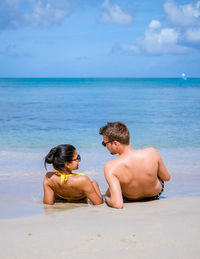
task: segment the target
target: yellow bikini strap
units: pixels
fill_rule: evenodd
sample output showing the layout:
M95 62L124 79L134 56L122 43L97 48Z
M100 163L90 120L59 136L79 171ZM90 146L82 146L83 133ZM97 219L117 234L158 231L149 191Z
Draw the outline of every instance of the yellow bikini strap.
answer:
M56 171L56 174L60 176L61 176L61 184L62 184L66 181L67 181L69 176L78 175L85 175L82 173L70 174L66 175L61 173L62 172Z

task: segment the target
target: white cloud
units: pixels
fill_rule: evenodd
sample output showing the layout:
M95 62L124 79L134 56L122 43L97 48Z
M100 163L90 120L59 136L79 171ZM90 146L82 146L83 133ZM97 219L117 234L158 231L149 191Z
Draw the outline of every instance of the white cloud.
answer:
M132 21L132 16L128 14L127 14L121 10L121 8L117 5L111 5L109 1L110 0L105 0L105 1L102 6L103 10L103 11L101 15L100 21L104 23L108 23L110 22L115 23L121 25L129 25Z
M179 36L177 31L175 29L169 28L162 28L160 22L159 25L161 26L157 27L153 27L152 29L152 21L149 25L148 29L145 32L144 36L144 40L147 42L153 42L156 44L157 44L161 45L166 43L167 44L173 44L177 42Z
M130 52L134 54L139 54L140 53L140 49L135 45L125 44L121 44L120 47L121 50L126 52Z
M38 26L40 25L44 26L48 26L52 24L57 24L61 22L65 17L68 13L68 11L67 10L53 4L52 2L48 1L45 3L41 2L43 1L38 1L34 6L32 12L32 13L24 15L24 17L25 21L26 21L34 26Z
M197 41L197 43L200 42L200 28L191 28L187 30L186 30L185 34L185 38L187 41L196 43Z
M150 22L149 28L145 31L141 44L147 53L154 54L174 53L183 53L188 49L178 44L179 38L180 37L178 32L173 28L164 28L160 27L155 29L152 29L151 24Z
M176 54L184 53L188 51L188 48L179 44L180 36L178 32L173 28L163 28L160 22L156 20L152 20L154 21L151 21L147 29L142 37L137 39L134 45L121 45L121 49L131 52L135 54L144 52L150 54L161 54L178 53Z
M68 1L64 0L55 1L53 0L1 0L0 5L0 29L11 28L17 28L21 26L49 26L49 25L61 23L68 14L69 13L68 8L68 4L67 6Z
M190 3L186 5L181 5L177 6L177 5L169 1L164 4L164 9L170 22L174 25L177 26L189 26L197 24L200 22L200 1L198 1L194 4Z
M160 28L161 27L161 23L157 20L152 20L149 25L149 28L153 30L156 29Z
M181 54L190 51L195 48L199 48L200 38L200 1L193 3L189 3L185 5L178 5L171 1L167 1L164 5L164 10L166 14L166 19L168 26L163 26L160 21L156 20L152 20L149 24L143 35L135 40L133 44L121 44L121 49L125 51L130 52L135 54L139 53L158 54L165 54L170 53Z
M164 4L164 9L167 15L168 20L171 24L171 25L176 27L180 31L182 35L182 39L184 44L196 43L200 42L200 1L198 1L194 3L189 3L185 5L177 5L169 1Z

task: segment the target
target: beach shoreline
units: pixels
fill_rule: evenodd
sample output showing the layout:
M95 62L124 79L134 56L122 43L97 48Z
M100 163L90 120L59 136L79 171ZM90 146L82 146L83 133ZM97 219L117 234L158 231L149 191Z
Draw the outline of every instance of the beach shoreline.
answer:
M36 158L31 158L31 153L28 153L27 158L25 153L23 152L19 161L19 155L17 152L16 162L16 166L19 170L13 171L12 164L9 163L10 156L6 153L2 160L2 169L0 173L0 209L0 218L11 218L35 215L43 212L43 206L42 202L43 196L43 189L42 185L44 176L46 172L43 166L37 171L33 171L34 167L31 166L31 163L40 164L37 159L41 157L36 153ZM199 186L200 176L199 172L200 164L199 160L200 150L196 148L186 149L161 149L159 150L166 166L171 175L171 181L165 183L164 193L163 191L161 198L186 197L200 197L200 191ZM106 150L100 151L97 150L96 155L100 153L100 157L96 156L92 156L92 151L88 152L83 151L83 155L81 154L83 158L80 164L80 169L78 171L88 175L91 180L96 180L99 184L102 193L104 193L108 187L104 176L103 167L106 162L106 159L111 159ZM22 164L25 159L27 164L23 170ZM11 153L13 158L15 154ZM3 166L7 164L7 168Z
M33 216L11 219L0 219L0 226L1 230L0 239L1 247L4 248L1 253L2 258L82 258L153 258L199 258L200 248L199 244L200 236L200 226L199 222L200 212L200 197L192 197L188 198L177 198L163 199L149 202L125 203L124 208L120 210L110 208L105 204L97 206L86 205L80 206L75 204L67 205L69 209L64 209L64 205L58 205L56 210L51 210L52 206L46 206L46 211L42 214Z
M41 172L22 172L21 174L5 175L2 171L0 181L0 189L1 191L0 196L0 218L11 218L35 215L43 212L43 189L42 185L45 172ZM178 153L175 157L174 154L165 154L165 159L167 167L171 175L171 181L165 183L164 191L161 196L161 199L188 197L200 197L200 191L199 186L200 176L199 172L200 164L197 158L199 154L199 149L198 152L188 154L188 161L185 154L181 156ZM105 180L102 167L102 170L93 170L89 171L79 170L90 177L91 180L96 180L99 184L102 194L105 193L108 186Z

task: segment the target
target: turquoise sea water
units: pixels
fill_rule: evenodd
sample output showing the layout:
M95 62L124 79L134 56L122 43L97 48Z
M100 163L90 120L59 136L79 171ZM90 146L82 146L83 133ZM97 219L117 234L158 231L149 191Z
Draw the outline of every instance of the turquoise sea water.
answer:
M153 146L160 151L169 170L174 174L174 178L183 181L183 186L187 181L189 185L177 192L177 185L169 184L168 195L179 193L181 195L186 195L191 192L199 195L195 182L199 179L200 131L200 78L189 78L185 81L180 78L164 79L108 78L82 78L76 79L48 78L36 79L28 78L22 79L0 79L0 186L8 179L15 179L17 183L21 178L31 182L31 177L42 178L44 173L43 158L52 147L59 144L68 143L75 145L78 151L82 156L82 161L80 165L80 170L87 171L89 175L94 175L99 181L103 190L106 186L103 176L103 166L107 160L114 158L100 145L102 140L98 133L100 127L110 121L121 121L128 125L131 136L131 144L136 148L141 148ZM3 193L7 196L7 190L2 187Z
M200 79L189 79L185 81L181 79L0 79L0 106L1 110L0 119L0 132L1 136L0 143L1 149L15 149L28 148L32 149L47 148L62 143L70 142L82 148L99 147L100 140L98 134L99 127L103 125L108 121L120 120L127 124L131 132L132 142L136 147L142 147L152 145L159 147L173 148L180 147L200 147L200 136L199 132L200 120Z

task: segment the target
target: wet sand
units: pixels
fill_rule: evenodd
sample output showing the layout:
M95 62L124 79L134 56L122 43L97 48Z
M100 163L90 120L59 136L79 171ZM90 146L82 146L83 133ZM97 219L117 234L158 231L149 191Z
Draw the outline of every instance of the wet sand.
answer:
M33 175L21 176L7 178L0 181L0 218L15 218L19 217L30 216L44 213L44 208L42 200L43 198L43 190L42 186L43 178L43 174L36 171ZM178 170L174 173L171 174L172 177L170 182L165 182L165 187L163 192L160 198L163 199L179 198L200 197L200 192L199 183L200 179L199 168L195 169L195 166L193 170ZM98 181L102 194L106 192L107 186L105 180L102 176L102 173L96 172L91 172L85 171L84 173L90 177L90 178Z
M165 160L172 177L171 181L165 183L165 189L160 200L147 202L126 203L122 210L111 209L105 204L95 207L88 204L78 204L58 203L52 206L44 206L42 202L43 191L42 184L44 172L30 172L20 175L7 175L5 171L1 173L0 190L0 230L1 258L98 258L163 258L188 258L199 258L200 250L199 242L200 238L200 194L199 183L200 177L199 148L196 153L182 150L165 153ZM102 194L107 186L103 177L103 170L86 172L91 179L95 179L99 182Z
M74 204L57 204L53 206L44 206L44 213L40 215L11 219L0 219L0 226L1 232L0 236L1 252L1 258L160 258L199 258L200 250L199 242L200 238L200 198L191 197L189 198L171 198L148 202L128 203L124 204L124 209L120 210L109 208L105 204L97 206Z

